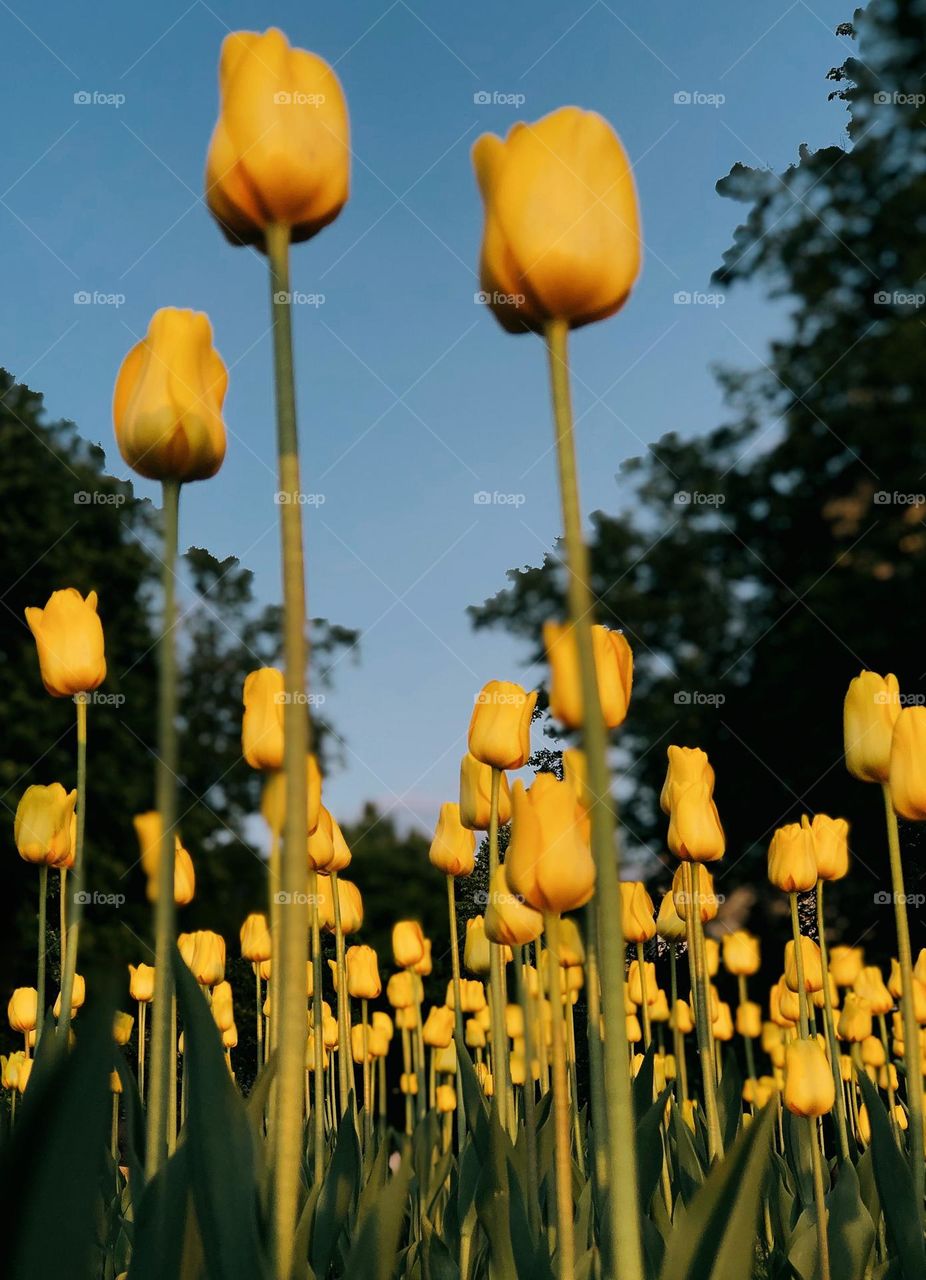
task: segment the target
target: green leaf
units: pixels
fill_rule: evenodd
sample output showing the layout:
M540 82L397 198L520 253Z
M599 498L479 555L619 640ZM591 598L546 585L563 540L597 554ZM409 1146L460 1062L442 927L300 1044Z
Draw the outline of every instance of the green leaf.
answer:
M460 1072L463 1089L467 1128L471 1134L481 1162L487 1157L489 1141L488 1110L485 1097L476 1075L469 1051L459 1034L455 1033L458 1069Z
M660 1280L743 1280L745 1263L750 1270L755 1248L755 1231L763 1187L768 1173L772 1131L775 1117L775 1104L769 1104L753 1120L723 1159L713 1167L706 1181L678 1222L666 1252Z
M904 1280L921 1280L926 1273L926 1252L920 1227L921 1215L916 1204L912 1179L908 1164L897 1147L886 1111L878 1094L864 1072L859 1072L857 1076L867 1110L871 1131L871 1147L874 1173L889 1238L900 1263Z
M636 1142L640 1212L647 1212L662 1171L664 1152L661 1129L671 1088L666 1087L655 1102L639 1115L636 1127Z
M190 1184L189 1151L186 1144L181 1144L166 1164L148 1184L135 1209L134 1246L128 1280L161 1280L165 1277L178 1277L182 1275L184 1254L192 1247L196 1226L188 1226L195 1215Z
M861 1198L859 1180L853 1165L846 1160L839 1168L836 1186L826 1198L828 1210L828 1235L831 1269L831 1274L841 1280L863 1280L875 1239L875 1226Z
M721 1127L721 1134L724 1151L732 1146L740 1129L743 1113L742 1096L743 1080L734 1053L728 1053L723 1056L723 1068L717 1092L717 1103Z
M134 1074L129 1067L123 1052L116 1051L115 1063L122 1085L121 1101L124 1114L123 1149L130 1176L130 1186L134 1203L139 1203L145 1187L145 1175L144 1171L146 1144L145 1133L145 1114Z
M315 1216L310 1253L310 1261L315 1274L321 1278L327 1275L340 1234L350 1226L350 1214L360 1192L361 1158L359 1143L354 1125L351 1109L347 1108L341 1118L334 1154L326 1170Z
M405 1220L411 1174L411 1167L407 1156L398 1170L380 1192L367 1212L358 1214L356 1235L344 1271L344 1280L393 1280L397 1273L397 1259L402 1229Z
M651 1107L654 1097L654 1060L656 1048L654 1040L643 1055L643 1060L637 1073L632 1082L632 1098L635 1117L640 1117Z

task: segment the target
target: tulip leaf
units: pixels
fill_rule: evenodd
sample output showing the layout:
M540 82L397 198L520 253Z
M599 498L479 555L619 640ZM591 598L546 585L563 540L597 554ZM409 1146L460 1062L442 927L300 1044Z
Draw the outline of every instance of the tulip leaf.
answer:
M828 1210L828 1235L831 1269L831 1274L845 1280L860 1280L865 1275L875 1238L875 1226L861 1198L859 1181L855 1168L845 1160L839 1168L836 1186L826 1198Z
M220 1035L200 988L175 947L173 961L178 1003L183 1017L189 1100L186 1129L194 1200L209 1274L215 1280L232 1280L243 1274L256 1278L269 1274L260 1239L254 1143L244 1104L231 1079L225 1061Z
M723 1058L723 1068L717 1092L717 1103L721 1127L721 1136L724 1150L733 1145L741 1125L743 1112L742 1097L743 1080L734 1053L726 1053Z
M481 1162L486 1158L489 1143L488 1110L483 1092L475 1072L468 1049L459 1034L455 1033L458 1069L461 1077L465 1106L467 1128L471 1134Z
M113 1062L112 1023L115 1005L111 983L103 983L99 997L84 1010L75 1049L68 1054L51 1031L46 1029L13 1132L0 1157L0 1184L7 1224L4 1233L4 1274L22 1280L44 1280L65 1270L75 1276L97 1274L100 1262L96 1217L100 1177L105 1166L111 1108L109 1077Z
M186 1273L183 1268L183 1258L194 1246L195 1227L191 1223L194 1213L190 1183L189 1148L184 1142L147 1185L135 1208L134 1245L128 1280L161 1280L166 1276L180 1276Z
M365 1210L358 1213L355 1236L343 1273L344 1280L392 1280L397 1273L397 1259L402 1229L406 1215L409 1187L411 1179L411 1167L407 1155L398 1169Z
M768 1174L775 1106L769 1105L743 1130L725 1158L714 1166L705 1182L679 1220L666 1251L660 1280L741 1280L751 1267L756 1241L755 1227L759 1212L763 1187Z
M888 1235L901 1266L904 1280L921 1280L926 1273L926 1252L920 1226L921 1217L916 1204L912 1178L907 1164L896 1144L887 1114L879 1095L863 1071L857 1076L867 1110L871 1131L871 1145L873 1169Z
M123 1149L130 1174L130 1185L134 1202L140 1201L145 1185L144 1165L146 1148L145 1129L145 1115L134 1074L131 1070L122 1051L115 1054L115 1062L122 1086L122 1104L124 1112Z
M318 1199L311 1239L310 1260L313 1270L318 1277L325 1277L328 1273L340 1234L349 1226L351 1209L360 1193L361 1161L360 1149L351 1109L347 1108L341 1118L334 1153L326 1171Z
M676 1158L678 1169L678 1185L683 1200L687 1205L691 1202L704 1180L704 1172L702 1164L698 1157L693 1136L678 1107L673 1105L672 1114L672 1130L675 1141Z
M657 1100L641 1113L636 1125L637 1178L641 1213L647 1212L662 1171L664 1152L661 1130L670 1092L667 1086Z
M635 1117L639 1118L651 1107L654 1096L654 1062L656 1047L654 1040L643 1056L639 1069L632 1083L632 1098Z

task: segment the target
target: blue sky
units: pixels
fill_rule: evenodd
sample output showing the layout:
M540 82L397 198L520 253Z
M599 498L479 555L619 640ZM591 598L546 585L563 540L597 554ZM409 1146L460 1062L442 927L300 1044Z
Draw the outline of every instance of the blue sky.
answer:
M267 602L279 596L268 291L262 259L227 245L201 203L203 162L216 111L217 54L226 31L276 26L335 65L349 99L355 156L350 202L334 225L293 253L293 288L324 302L299 306L295 320L304 488L325 498L307 513L309 610L363 632L358 660L343 660L326 709L345 738L346 767L326 785L335 815L349 819L369 797L403 823L433 824L440 801L454 797L473 695L490 677L537 683L522 648L503 636L471 632L464 610L502 587L506 568L539 561L559 532L543 350L538 339L505 335L474 298L482 214L468 158L473 139L572 102L602 112L619 130L636 169L646 246L642 280L620 316L576 335L573 349L584 509L615 509L624 496L614 474L669 429L692 435L713 426L722 415L711 364L755 365L784 317L757 293L736 292L718 305L676 303L675 294L705 292L740 213L713 190L735 161L784 168L804 141L815 147L843 142L845 110L827 99L826 73L850 48L832 32L853 6L833 1L640 5L601 0L565 6L542 0L439 6L404 0L321 5L172 0L153 5L0 2L4 62L0 363L44 394L50 415L73 418L85 436L104 445L113 472L127 475L112 439L110 400L117 365L161 305L207 310L230 374L228 459L218 478L185 491L181 541L243 559ZM519 503L475 503L482 492L521 495Z

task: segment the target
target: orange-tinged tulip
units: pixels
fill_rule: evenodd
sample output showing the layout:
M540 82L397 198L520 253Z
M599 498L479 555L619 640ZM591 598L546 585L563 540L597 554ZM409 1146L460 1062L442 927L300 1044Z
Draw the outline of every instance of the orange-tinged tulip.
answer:
M490 822L492 768L468 752L461 760L460 775L459 821L466 829L488 831ZM510 820L511 809L509 785L506 775L502 772L499 779L498 821L501 826Z
M395 923L392 932L392 946L395 963L400 968L412 968L422 960L425 950L425 940L422 928L417 920L405 920Z
M861 971L864 964L864 953L862 948L839 945L829 949L829 971L838 987L851 987Z
M699 748L689 748L670 745L667 750L668 765L666 777L660 795L660 805L664 813L669 815L675 802L677 794L696 783L703 783L712 791L715 779L714 771L705 752Z
M359 889L355 884L338 876L336 881L337 885L341 932L346 936L360 929L363 922L363 904ZM334 881L322 877L317 885L319 924L329 932L335 934L337 927L333 889Z
M308 836L307 845L307 857L308 869L329 875L336 857L334 842L334 825L332 815L322 803L319 808L317 826Z
M755 1001L745 1001L738 1006L736 1014L736 1032L745 1038L753 1039L760 1037L762 1030L762 1007Z
M760 940L746 930L737 930L725 935L722 940L723 963L729 974L736 976L751 976L758 972L761 963Z
M413 971L418 975L423 977L431 974L433 966L432 955L432 940L426 937L423 940L423 949L421 957L412 967Z
M672 891L675 908L680 918L687 922L690 909L697 910L703 924L717 917L718 902L713 885L713 880L706 867L699 863L691 863L692 888L689 893L684 864L678 867L673 878Z
M131 998L140 1003L148 1003L153 1001L155 981L155 971L153 966L142 963L137 966L133 965L128 966L130 975L129 990Z
M37 1006L38 997L36 988L30 987L21 987L14 990L8 1003L7 1011L9 1024L12 1030L24 1034L34 1030L37 1022Z
M139 843L141 866L147 878L147 897L150 902L157 902L158 876L163 828L159 811L153 810L134 816L133 823ZM195 873L191 857L181 843L179 835L175 834L174 841L175 854L174 869L174 902L179 906L187 905L192 900L195 893Z
M734 1034L734 1023L729 1004L725 1002L719 1002L717 1010L712 1022L712 1032L714 1039L725 1042L731 1040Z
M685 860L701 863L713 862L721 859L725 851L725 838L716 804L707 781L702 780L685 787L673 787L668 840L669 849L677 856Z
M843 818L832 818L825 814L817 813L811 823L818 878L827 881L835 881L845 877L849 868L849 854L848 843L849 823Z
M271 959L272 947L271 937L266 917L263 913L252 913L247 916L240 930L241 953L243 958L253 963L258 963Z
M261 804L261 814L273 835L278 836L282 834L285 821L286 797L286 783L285 774L281 771L274 771L269 774L262 793ZM315 831L319 821L321 803L322 779L316 756L311 753L306 757L307 781L307 829L309 834Z
M636 881L623 881L619 883L620 903L624 940L629 943L646 943L656 934L655 909L652 900L643 883Z
M846 764L849 771L859 780L885 783L888 777L893 729L900 712L900 701L898 681L892 673L884 677L870 671L864 671L850 682L844 705L844 739Z
M437 1111L441 1114L447 1114L455 1111L457 1104L457 1098L454 1086L445 1084L441 1084L436 1087L435 1094L435 1100Z
M412 1007L415 1002L415 981L414 976L409 970L392 974L387 982L386 997L392 1007L398 1010Z
M768 857L768 878L773 885L785 892L804 892L814 887L817 880L817 868L812 829L805 815L801 822L786 824L775 831L769 846Z
M429 861L445 874L453 877L470 875L474 869L476 844L474 832L462 824L460 806L453 802L446 802L441 805L437 826L429 849Z
M624 303L639 272L641 244L638 208L630 161L611 125L598 114L567 105L532 124L516 123L504 139L490 133L479 137L473 149L473 162L486 213L480 265L481 287L499 322L510 332L541 329L548 319L564 319L572 328L613 315Z
M490 972L490 949L489 940L486 934L484 918L481 914L467 919L466 924L466 934L464 946L463 964L468 971L475 974L484 976Z
M279 770L283 763L284 737L283 723L286 698L283 673L275 667L263 667L249 673L245 678L243 690L242 755L250 767L261 770Z
M528 791L520 780L513 787L512 834L506 857L506 876L511 889L537 910L554 913L572 911L585 904L593 895L595 884L595 868L585 831L584 815L572 786L547 773L538 775Z
M530 726L537 697L536 691L529 694L518 684L504 681L489 681L476 698L469 728L468 741L470 753L480 762L501 770L522 768L530 756Z
M182 957L201 986L213 987L224 979L226 955L225 941L222 936L208 929L187 934L181 934L178 938L178 944Z
M500 865L490 881L489 901L484 920L485 933L490 941L511 947L520 946L537 939L543 931L543 915L530 906L518 895L512 892L507 880L504 865Z
M342 88L332 68L320 56L291 46L282 32L272 27L264 33L234 32L223 41L220 63L220 113L209 147L205 180L207 205L232 244L263 244L266 228L274 222L289 227L292 242L307 240L336 218L348 198L350 166L349 120Z
M348 986L348 992L351 997L359 999L375 999L380 995L382 988L378 970L377 955L371 947L363 945L355 945L347 949L346 955Z
M75 588L53 591L44 609L30 606L25 609L26 621L36 641L41 678L47 693L57 697L69 697L96 689L105 680L106 670L103 630L97 611L97 593L91 590L85 600Z
M14 824L14 841L21 858L33 864L60 867L66 862L71 850L70 830L77 799L77 791L66 792L60 783L55 782L47 786L33 785L26 789L17 806Z
M443 1048L450 1044L453 1036L454 1028L454 1009L446 1006L432 1006L422 1028L422 1036L425 1044L432 1047Z
M909 821L926 821L926 706L910 706L902 709L895 722L889 760L889 782L891 799L895 812Z
M213 344L212 328L207 314L186 309L167 307L154 312L146 336L128 352L117 375L113 400L113 416L116 439L123 459L134 471L148 479L184 483L206 479L216 474L224 459L227 439L222 413L229 373Z
M685 940L687 936L687 930L685 922L676 911L673 894L671 890L663 895L656 921L656 931L663 940L671 944L677 943Z
M229 1031L234 1025L234 1019L233 998L231 985L226 981L222 981L216 984L212 992L211 1007L212 1014L218 1028L223 1033Z
M546 622L543 629L543 638L551 673L550 696L550 713L568 728L580 729L583 723L581 682L577 638L574 625ZM606 728L612 729L622 724L628 712L632 683L633 657L629 644L622 632L595 625L591 629L599 699Z
M823 990L822 958L819 946L809 937L800 935L800 955L802 963L804 989L808 994ZM785 945L785 981L790 991L796 992L800 991L795 943L790 939Z
M837 1028L840 1039L860 1043L872 1035L872 1009L867 1000L854 992L848 992L844 1007L840 1014Z
M785 1081L783 1095L785 1105L795 1116L814 1117L828 1114L835 1102L835 1087L831 1067L822 1048L816 1040L797 1040L787 1046L785 1062Z
M873 1014L877 1016L890 1012L894 1004L894 1000L884 982L880 969L875 966L865 966L860 971L853 984L853 991L867 1001Z

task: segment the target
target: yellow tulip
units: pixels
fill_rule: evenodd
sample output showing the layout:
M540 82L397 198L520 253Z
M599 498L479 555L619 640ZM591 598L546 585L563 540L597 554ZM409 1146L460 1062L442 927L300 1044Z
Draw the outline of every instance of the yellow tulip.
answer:
M734 1034L734 1024L729 1004L721 1001L718 1005L716 1013L712 1020L712 1033L715 1040L726 1042L732 1039Z
M529 694L517 683L503 681L489 681L477 696L470 722L468 737L469 752L480 762L501 770L517 769L526 764L530 754L530 726L537 697L536 691Z
M38 1001L37 990L32 987L21 987L14 990L8 1003L7 1011L9 1024L12 1030L24 1034L34 1030L36 1026Z
M471 875L475 864L475 834L461 822L461 807L453 802L446 802L441 805L437 826L429 849L429 861L445 874L454 877Z
M432 1006L422 1028L422 1037L425 1044L431 1047L443 1048L449 1045L453 1037L454 1025L454 1009L446 1006Z
M469 1014L480 1014L488 1009L484 985L479 980L464 979L460 980L461 1002L461 1012ZM445 1001L448 1007L455 1008L455 996L453 980L450 980L447 985L447 991Z
M60 783L55 782L47 786L30 785L23 794L16 809L14 824L14 841L21 858L33 864L60 867L66 862L71 851L70 831L77 798L77 791L66 792Z
M351 997L359 999L375 999L380 995L382 988L378 970L377 955L371 947L363 945L349 947L346 952L348 992Z
M895 722L889 760L889 782L891 799L895 812L907 820L920 821L926 820L926 706L910 706L902 709Z
M836 946L829 950L829 967L830 973L838 987L851 987L861 971L864 964L864 953L862 947Z
M819 946L809 937L800 935L800 954L802 962L804 987L807 994L823 990L822 958ZM785 947L785 980L788 987L792 992L798 992L800 988L797 964L797 957L794 940L789 940Z
M484 920L484 930L489 941L512 947L521 946L537 939L543 931L543 915L529 905L518 895L512 892L507 880L504 863L497 868L490 882L489 901Z
M231 1025L222 1032L222 1040L223 1046L227 1051L236 1048L238 1043L238 1034L236 1025L233 1020Z
M629 943L646 943L656 934L656 923L654 917L654 905L643 883L638 881L621 881L619 885L620 895L620 905L624 940Z
M81 1008L85 1002L86 994L86 985L84 976L74 973L71 997L71 1016L75 1016L77 1010ZM61 994L59 990L53 1009L54 1017L59 1019L61 1011Z
M630 162L611 124L595 113L567 105L532 124L516 123L504 140L490 133L479 138L473 149L473 162L486 213L480 265L481 287L499 322L509 331L539 330L548 319L565 319L572 328L613 315L625 301L639 272L641 245L638 209Z
M240 930L241 953L243 958L253 963L258 963L271 959L272 949L272 943L266 917L263 913L252 913L247 916Z
M386 995L387 999L393 1008L399 1010L411 1008L415 1001L415 991L414 976L409 970L392 974L387 982Z
M466 923L466 934L464 946L463 964L468 971L475 974L484 976L490 972L490 945L485 929L485 923L482 914L468 919Z
M702 923L706 923L715 918L718 910L718 902L713 885L713 879L705 866L699 863L691 863L692 889L690 893L687 887L684 864L678 867L673 877L672 890L675 909L680 918L687 922L690 908L697 909Z
M11 1090L17 1088L19 1072L26 1059L24 1050L20 1050L14 1053L0 1057L0 1063L2 1067L0 1071L0 1084L3 1088Z
M584 965L585 961L585 948L580 929L575 919L570 916L566 916L560 921L559 938L559 962L563 967L572 968Z
M465 1034L465 1040L467 1047L472 1049L485 1047L487 1038L484 1030L475 1019L471 1018L466 1021L464 1030Z
M222 411L228 383L227 368L213 345L212 328L207 314L186 309L167 307L154 312L146 336L128 352L117 375L113 400L113 418L117 443L125 463L145 479L183 483L206 479L217 473L226 453L226 434Z
M293 243L309 239L336 218L348 198L350 162L349 120L343 92L333 69L318 55L290 46L284 34L273 27L264 33L234 32L223 41L220 63L220 113L209 147L205 177L207 205L230 241L236 244L262 244L267 227L274 222L289 227Z
M817 868L812 828L805 814L801 823L791 823L779 828L774 832L768 851L768 878L773 885L785 892L804 892L814 887L817 880Z
M184 960L200 985L212 987L224 980L226 956L225 940L220 935L210 930L203 930L178 936L178 947ZM185 943L181 947L181 939Z
M134 1025L135 1018L130 1014L122 1011L117 1011L114 1016L113 1027L113 1037L116 1044L122 1046L128 1044Z
M19 1065L17 1073L17 1081L16 1086L19 1093L24 1094L26 1090L30 1077L33 1064L33 1060L29 1058L24 1058Z
M584 817L572 786L547 773L538 775L528 791L519 779L513 790L512 832L506 858L506 876L511 889L537 910L554 913L572 911L585 904L593 895L595 884L595 868L585 831Z
M703 780L686 786L673 787L668 838L669 849L677 856L685 860L700 863L718 861L725 853L725 838L716 804L711 793L711 786Z
M129 991L132 999L140 1003L149 1003L154 997L155 971L153 966L142 963L137 966L133 965L128 966L130 974Z
M848 873L849 865L848 835L850 826L845 819L839 818L834 819L825 814L819 813L814 816L811 826L818 878L827 881L835 881L841 879Z
M413 968L423 958L425 947L425 939L420 923L415 920L406 920L395 923L392 932L392 942L393 954L396 965L400 968Z
M36 641L41 678L47 693L57 697L69 697L96 689L105 680L106 670L103 630L97 611L97 593L91 590L85 600L75 588L53 591L44 608L28 607L24 610L26 621Z
M787 1046L785 1062L785 1081L783 1094L785 1105L793 1114L806 1117L815 1117L827 1114L831 1111L835 1100L835 1087L832 1071L823 1050L816 1040L797 1040Z
M490 820L492 768L468 752L461 759L460 781L459 821L466 829L488 831ZM510 792L506 775L502 771L500 778L498 805L498 822L502 825L510 821Z
M673 945L686 940L687 934L685 922L676 911L673 894L671 890L663 895L656 921L656 931L661 939Z
M745 1038L754 1039L760 1037L762 1030L762 1007L755 1001L745 1001L738 1006L736 1014L736 1032Z
M872 1010L867 1000L854 992L849 992L846 997L845 1005L839 1017L837 1030L840 1038L847 1041L860 1043L872 1035Z
M269 774L262 793L261 804L261 814L272 834L278 836L282 834L285 821L286 795L286 785L285 774L281 771L274 771ZM322 779L316 756L311 753L306 757L307 781L307 830L310 835L316 830L319 820L321 804Z
M387 1042L392 1040L394 1033L394 1026L392 1018L384 1011L377 1010L372 1013L371 1018L372 1026L381 1034L386 1038Z
M850 682L844 704L844 738L846 766L858 780L885 783L888 779L892 737L895 723L900 713L900 701L898 681L892 673L884 677L870 671L864 671Z
M249 673L245 678L243 690L242 755L250 767L261 770L277 770L282 767L284 748L284 707L286 699L283 673L275 667L263 667Z
M162 822L159 812L153 810L134 816L133 822L140 848L140 857L142 868L147 878L147 897L150 902L157 902L158 878L162 833ZM195 893L195 873L191 857L181 843L179 835L175 834L174 889L175 904L185 906L192 900Z
M346 936L361 929L363 921L363 905L360 891L354 883L343 879L339 875L337 879L338 903L340 912L341 932ZM336 920L334 908L333 885L331 879L321 878L317 884L319 924L330 933L336 932Z
M645 1002L648 1006L656 1002L658 990L654 963L644 962L642 972L638 960L633 960L629 967L627 979L627 992L634 1005L639 1006Z
M439 1113L446 1114L453 1112L456 1108L457 1104L456 1089L451 1085L441 1084L436 1087L435 1094L436 1107Z
M678 794L694 784L704 784L712 791L715 779L714 771L705 752L699 748L688 748L670 745L667 750L668 765L666 777L660 795L660 806L666 815L670 815Z
M877 1016L890 1012L894 1004L894 1000L884 982L880 969L875 966L865 966L860 971L853 984L853 991L867 1001L871 1008L872 1013Z
M733 976L751 976L758 972L761 964L761 956L759 939L747 931L740 929L723 936L722 941L723 962L726 969Z
M433 964L432 957L432 940L426 937L423 940L423 949L421 957L412 967L413 971L420 976L428 976L432 971Z
M221 981L213 987L211 1002L211 1009L214 1020L219 1030L223 1033L229 1031L234 1024L233 996L231 985L226 981Z
M550 710L552 715L568 728L581 729L583 721L583 705L577 641L573 625L546 622L543 629L543 638L551 673L550 694ZM593 647L598 690L603 719L607 728L614 729L626 719L631 693L633 661L632 652L624 634L595 624L592 628Z

